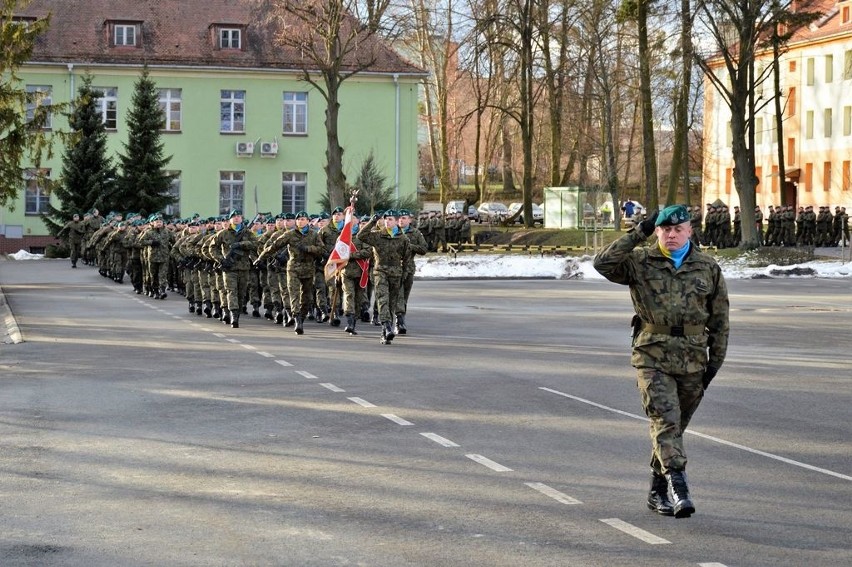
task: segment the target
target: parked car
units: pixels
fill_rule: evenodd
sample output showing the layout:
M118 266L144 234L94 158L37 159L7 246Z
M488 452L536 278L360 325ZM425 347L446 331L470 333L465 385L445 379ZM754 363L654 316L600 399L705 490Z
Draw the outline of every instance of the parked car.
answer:
M484 202L479 205L478 210L481 222L498 222L506 218L509 214L508 208L504 204L496 202Z
M468 218L471 222L480 221L480 216L475 206L471 205L468 208Z
M539 205L532 203L532 214L533 224L543 224L544 220L544 213L543 208ZM514 215L517 211L523 207L523 203L515 202L517 203L511 203L508 208L508 216L510 217ZM517 221L522 224L524 223L523 212L518 216Z
M449 215L450 214L455 214L463 212L464 201L458 200L453 201L449 201L445 208L445 214Z

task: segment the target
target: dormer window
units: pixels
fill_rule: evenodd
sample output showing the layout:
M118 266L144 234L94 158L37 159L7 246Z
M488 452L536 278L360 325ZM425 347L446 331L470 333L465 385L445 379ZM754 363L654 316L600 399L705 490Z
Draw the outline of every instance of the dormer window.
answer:
M117 23L113 25L113 45L118 46L135 47L137 44L137 25L133 24L119 24Z
M223 24L215 26L216 48L222 50L243 50L245 46L244 31L244 26L236 25Z

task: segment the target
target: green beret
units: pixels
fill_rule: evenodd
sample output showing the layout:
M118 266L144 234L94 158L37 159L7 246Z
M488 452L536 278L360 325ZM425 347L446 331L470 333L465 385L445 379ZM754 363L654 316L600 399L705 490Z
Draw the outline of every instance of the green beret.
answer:
M400 209L398 212L399 216L411 216L411 212L409 210L405 209Z
M391 217L395 218L399 216L399 212L395 210L391 209L384 211L382 215L383 218Z
M344 209L341 207L336 207L332 212L332 214L340 214L344 213Z
M242 216L242 211L239 209L232 209L228 215L228 219L232 218L235 216Z
M681 205L672 205L662 210L657 217L655 224L657 226L668 226L677 225L685 222L689 222L691 218L689 213L685 206Z
M309 218L308 213L305 211L298 211L295 216L296 219L303 218Z

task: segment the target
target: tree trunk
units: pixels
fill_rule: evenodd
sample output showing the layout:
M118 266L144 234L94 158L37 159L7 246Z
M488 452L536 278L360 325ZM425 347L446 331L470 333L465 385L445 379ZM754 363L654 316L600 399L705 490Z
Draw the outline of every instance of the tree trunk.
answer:
M688 170L688 163L684 163L684 147L687 141L688 129L688 109L691 81L692 57L692 44L691 7L690 0L681 0L681 83L675 109L674 138L672 158L667 187L666 204L673 204L677 202L678 183L680 179L681 168ZM689 188L686 184L684 190L688 201Z
M339 93L340 83L338 73L324 73L327 92L326 120L325 122L327 139L326 160L325 168L327 179L327 191L330 207L345 205L344 192L346 188L346 179L343 169L343 149L340 144L338 131L339 117Z
M640 96L642 108L642 123L643 157L645 180L645 199L648 210L656 210L659 206L659 189L657 173L655 139L655 128L653 118L652 96L650 70L650 53L647 24L649 0L638 0L637 5L638 42L640 85Z

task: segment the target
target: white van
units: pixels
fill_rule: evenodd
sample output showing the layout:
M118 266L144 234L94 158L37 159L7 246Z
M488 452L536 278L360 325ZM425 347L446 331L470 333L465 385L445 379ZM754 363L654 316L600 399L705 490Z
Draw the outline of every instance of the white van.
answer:
M446 206L445 210L445 214L455 214L464 212L464 207L465 201L449 201Z

